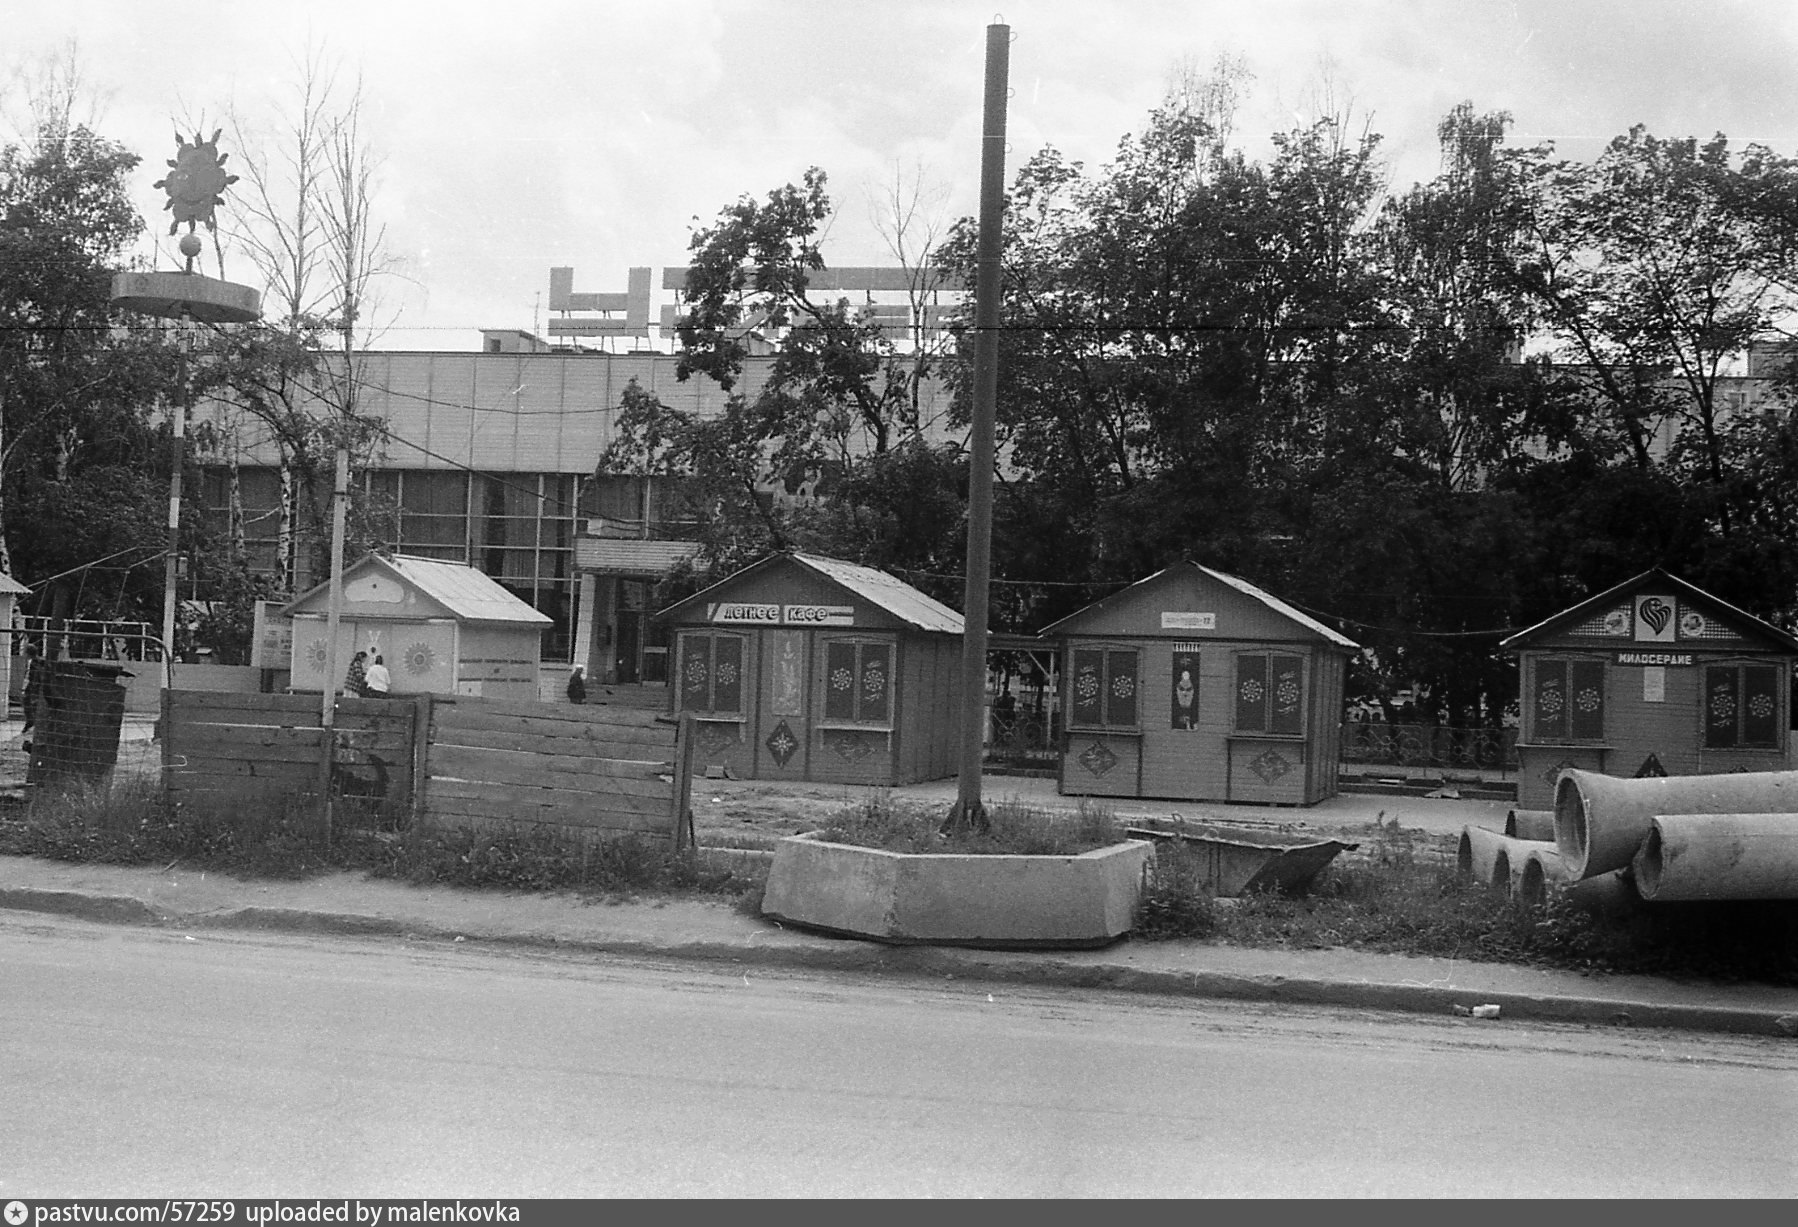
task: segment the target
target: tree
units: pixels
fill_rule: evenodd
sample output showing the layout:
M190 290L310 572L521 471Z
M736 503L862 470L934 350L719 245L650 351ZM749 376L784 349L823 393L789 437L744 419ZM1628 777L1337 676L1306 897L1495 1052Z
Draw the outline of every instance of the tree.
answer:
M823 171L812 167L799 185L787 184L760 201L746 195L694 234L678 330L682 348L676 371L681 380L704 376L731 393L723 414L707 419L673 410L635 386L622 397L614 442L601 462L600 472L681 476L696 498L708 560L714 569L738 565L772 549L821 548L869 562L926 571L950 565L941 529L950 509L930 482L956 470L955 452L925 442L920 417L921 391L937 357L918 337L902 345L867 307L819 297L811 282L825 268L820 241L833 208ZM896 251L903 257L909 248L911 206L900 192L894 198ZM740 387L755 350L770 351L765 377L752 392ZM937 274L927 264L914 269L914 294L922 301Z
M46 613L67 618L98 565L116 566L120 584L88 600L113 616L147 618L158 603L158 575L138 565L161 550L168 475L144 464L144 456L164 456L150 412L159 401L182 403L192 392L179 354L156 325L121 317L109 305L111 276L142 229L125 182L138 157L73 118L83 92L73 56L49 65L36 90L28 130L0 148L0 529L0 569L48 584Z
M233 104L229 115L244 186L237 193L242 215L228 228L231 241L247 255L270 290L266 323L217 332L210 351L214 390L244 410L255 429L273 438L282 458L284 500L281 531L282 590L293 591L303 552L315 577L325 569L331 492L330 455L342 445L359 466L383 443L382 425L359 412L365 353L381 331L379 289L384 280L400 272L374 208L379 162L362 128L362 83L342 84L342 67L320 48L310 47L296 65L291 98L275 107L270 127L264 129ZM229 460L236 440L222 435L215 440L214 457Z

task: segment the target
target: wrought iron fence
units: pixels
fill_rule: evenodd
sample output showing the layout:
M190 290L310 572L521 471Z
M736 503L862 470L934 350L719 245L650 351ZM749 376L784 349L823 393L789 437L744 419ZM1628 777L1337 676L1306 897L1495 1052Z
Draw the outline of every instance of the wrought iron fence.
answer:
M1342 761L1344 765L1385 766L1410 769L1476 771L1504 776L1518 771L1517 728L1463 728L1450 726L1357 721L1346 721L1342 726Z
M1053 712L1011 712L992 710L989 715L989 724L984 759L988 764L1028 767L1054 768L1058 760L1058 722Z

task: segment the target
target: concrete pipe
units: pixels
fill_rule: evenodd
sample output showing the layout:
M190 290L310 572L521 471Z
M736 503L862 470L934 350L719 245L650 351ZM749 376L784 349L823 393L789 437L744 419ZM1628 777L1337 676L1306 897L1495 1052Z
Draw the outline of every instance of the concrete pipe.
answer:
M1519 875L1517 888L1512 895L1530 907L1543 907L1547 902L1551 888L1558 887L1566 882L1568 872L1558 852L1551 846L1530 850Z
M1555 840L1554 811L1513 809L1508 812L1504 834L1509 837L1526 840L1549 842Z
M1798 813L1741 813L1658 814L1651 821L1651 828L1632 863L1637 891L1643 899L1659 902L1709 900L1798 900Z
M1654 817L1659 814L1685 815L1798 812L1798 772L1743 773L1632 779L1569 768L1562 771L1556 788L1555 841L1572 880L1582 880L1628 866L1651 830Z
M1505 836L1495 831L1470 825L1463 828L1458 847L1457 865L1460 878L1475 880L1483 884L1492 884L1495 858L1505 841Z

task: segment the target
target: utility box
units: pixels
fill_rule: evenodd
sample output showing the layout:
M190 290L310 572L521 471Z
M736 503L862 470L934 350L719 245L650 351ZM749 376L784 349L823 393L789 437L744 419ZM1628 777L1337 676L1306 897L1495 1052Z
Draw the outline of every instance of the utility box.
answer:
M1791 675L1798 639L1657 567L1506 638L1500 645L1518 655L1522 727L1517 746L1519 762L1518 807L1539 810L1553 809L1559 775L1569 767L1623 777L1779 771L1789 769Z

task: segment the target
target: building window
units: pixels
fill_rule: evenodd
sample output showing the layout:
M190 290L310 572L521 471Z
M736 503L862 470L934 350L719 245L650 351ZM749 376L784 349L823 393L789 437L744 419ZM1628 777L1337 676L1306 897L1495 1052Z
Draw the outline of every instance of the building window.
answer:
M1780 704L1778 669L1771 665L1742 664L1706 667L1704 671L1704 745L1706 749L1778 748Z
M824 718L830 722L889 726L891 707L892 643L834 639L826 642L824 680Z
M1538 658L1535 663L1531 704L1534 740L1541 743L1599 741L1604 737L1605 663L1599 659Z
M1264 733L1282 736L1302 736L1303 729L1303 656L1266 653L1245 653L1237 656L1235 691L1235 728L1238 733Z
M1136 729L1139 725L1137 697L1138 685L1138 654L1136 650L1091 647L1073 649L1070 676L1070 727Z
M680 709L700 713L740 715L743 711L744 637L736 634L706 633L687 633L680 636Z

